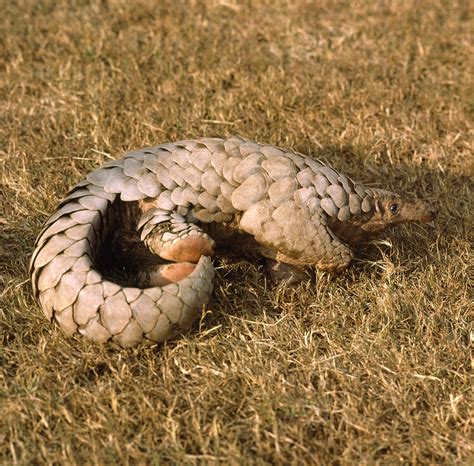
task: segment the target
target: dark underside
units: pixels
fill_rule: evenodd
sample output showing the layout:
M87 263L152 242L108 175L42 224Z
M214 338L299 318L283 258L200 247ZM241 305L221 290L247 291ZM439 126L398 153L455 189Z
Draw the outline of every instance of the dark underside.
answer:
M123 286L132 286L136 284L138 275L147 270L151 270L160 264L166 264L170 262L152 253L141 240L137 227L142 212L137 202L126 202L116 201L111 208L112 212L110 216L111 225L98 250L96 258L96 267L106 278ZM237 230L236 226L238 222L236 218L233 223L213 223L207 224L197 223L215 242L215 255L219 257L244 258L254 262L262 258L261 247L251 235Z

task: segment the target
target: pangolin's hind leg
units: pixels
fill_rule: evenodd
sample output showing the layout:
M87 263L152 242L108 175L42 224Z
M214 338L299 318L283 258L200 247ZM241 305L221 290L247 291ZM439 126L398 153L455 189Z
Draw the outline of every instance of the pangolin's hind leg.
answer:
M212 256L214 251L214 241L201 229L197 225L187 222L184 217L176 213L157 208L153 208L146 211L142 216L138 224L141 239L150 251L163 259L173 262L180 263L197 263L201 256ZM190 267L184 265L180 267L169 268L169 270L180 271L179 274Z

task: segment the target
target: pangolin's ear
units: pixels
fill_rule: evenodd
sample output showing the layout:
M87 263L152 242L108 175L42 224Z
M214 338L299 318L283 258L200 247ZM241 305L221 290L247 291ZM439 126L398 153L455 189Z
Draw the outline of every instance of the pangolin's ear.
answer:
M381 201L377 199L375 201L375 210L377 214L383 215L385 210L383 205Z

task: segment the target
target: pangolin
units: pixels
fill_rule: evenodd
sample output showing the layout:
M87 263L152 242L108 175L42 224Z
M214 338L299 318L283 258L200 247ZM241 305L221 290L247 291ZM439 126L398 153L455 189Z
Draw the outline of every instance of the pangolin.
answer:
M391 225L412 221L431 221L437 212L431 205L420 200L408 201L393 192L367 187L348 178L322 162L296 152L236 137L227 139L209 138L166 143L125 154L124 158L107 162L74 187L45 224L37 239L31 261L32 287L47 318L54 319L67 334L79 333L96 342L102 343L111 340L126 348L143 342L162 342L187 329L200 315L212 292L214 271L211 259L216 247L228 251L233 249L248 257L262 256L266 259L269 272L275 280L299 281L305 268L312 267L325 271L342 271L353 259L352 245Z

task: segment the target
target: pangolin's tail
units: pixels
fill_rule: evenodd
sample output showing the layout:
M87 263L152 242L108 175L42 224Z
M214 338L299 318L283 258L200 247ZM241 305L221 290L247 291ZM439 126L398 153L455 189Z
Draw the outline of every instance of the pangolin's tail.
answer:
M99 343L112 340L125 347L132 346L142 341L159 342L172 338L190 326L199 316L211 293L214 273L210 258L203 256L192 273L180 281L160 287L143 288L133 287L124 287L104 278L96 267L97 257L101 243L106 237L108 229L114 224L114 210L109 207L117 200L120 194L105 192L103 188L87 180L78 184L60 205L58 209L47 221L36 242L30 265L33 289L47 318L56 320L64 331L69 334L79 333Z

